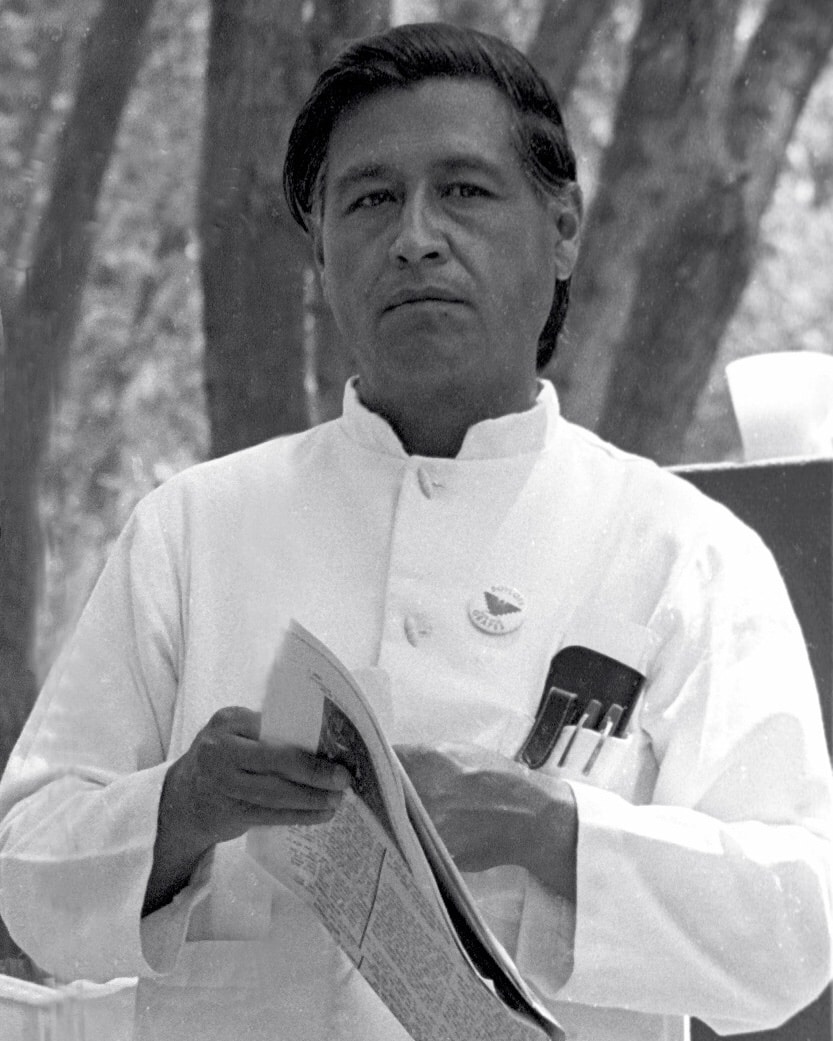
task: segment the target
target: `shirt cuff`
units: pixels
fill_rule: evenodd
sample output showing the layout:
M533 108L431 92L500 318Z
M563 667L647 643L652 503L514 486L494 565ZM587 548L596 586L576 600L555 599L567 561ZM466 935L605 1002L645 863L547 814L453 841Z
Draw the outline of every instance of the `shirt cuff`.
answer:
M202 855L187 885L168 903L142 918L140 928L142 953L149 970L147 976L164 975L173 972L180 950L184 944L192 912L208 893L214 854L214 846Z
M560 992L573 972L576 909L573 903L549 889L529 874L526 880L523 910L517 944L516 963L521 974L535 989L547 1005L560 999Z
M617 989L611 971L617 975L622 971L621 961L627 939L632 932L640 910L630 904L639 887L630 890L626 876L631 870L623 837L624 819L634 808L620 796L607 790L581 783L569 782L575 796L578 814L577 891L573 973L559 995L559 1000L603 1005L620 1004L613 995ZM638 926L643 931L648 925L643 920Z

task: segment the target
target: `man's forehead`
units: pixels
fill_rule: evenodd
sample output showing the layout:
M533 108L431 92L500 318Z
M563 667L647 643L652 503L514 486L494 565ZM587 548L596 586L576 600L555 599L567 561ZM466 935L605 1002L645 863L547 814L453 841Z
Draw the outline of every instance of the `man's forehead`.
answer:
M366 107L375 106L382 109L402 98L428 92L439 102L446 98L458 99L462 94L490 96L498 106L510 106L509 97L491 79L475 74L462 73L458 75L446 75L426 76L407 83L384 85L350 99L334 114L331 131L335 131L338 126Z
M508 144L512 113L508 100L488 81L472 77L432 77L404 87L387 88L356 100L344 109L334 122L328 144L328 167L338 153L339 178L373 177L400 149L406 152L423 148L433 148L437 163L448 169L487 165L497 149ZM356 121L362 121L361 133L357 132Z

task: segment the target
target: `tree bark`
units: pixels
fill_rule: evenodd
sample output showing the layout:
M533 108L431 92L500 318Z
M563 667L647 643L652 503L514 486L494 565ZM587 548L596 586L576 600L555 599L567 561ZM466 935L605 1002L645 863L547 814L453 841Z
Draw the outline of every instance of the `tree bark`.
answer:
M786 149L812 86L824 66L833 45L833 25L828 4L819 0L773 0L728 94L724 130L728 159L725 165L714 164L718 175L703 185L700 194L679 210L675 224L656 237L652 250L643 255L638 296L648 295L652 286L661 287L650 308L635 309L626 338L622 342L607 393L600 433L630 449L668 464L678 461L701 391L707 381L722 338L752 272L761 221L774 192Z
M5 344L0 338L0 654L0 765L2 769L34 701L36 689L33 655L35 609L42 565L37 506L37 470L48 434L50 416L73 337L91 252L96 202L127 96L140 62L142 33L154 0L136 0L128 5L118 0L106 0L84 46L74 107L60 137L50 198L41 219L25 284L8 315ZM1 949L14 949L4 934L0 939Z
M673 5L647 0L633 46L631 71L620 101L613 141L604 158L599 191L589 218L564 348L555 370L567 414L628 449L671 463L679 460L684 438L722 337L749 276L761 217L772 195L781 161L800 111L833 43L829 15L822 0L773 0L741 67L735 74L734 35L738 6L730 0L712 0Z
M573 90L595 30L608 13L612 5L612 0L546 0L538 26L527 52L531 61L547 80L562 107ZM540 338L539 350L554 358L559 347L560 330L551 329L548 322Z
M546 0L536 34L527 51L528 56L537 69L544 75L561 103L571 94L596 28L607 15L612 5L612 0Z
M300 32L302 0L277 4L270 0L213 0L207 72L207 93L199 208L204 308L206 392L213 455L220 455L309 425L304 384L303 285L310 254L304 237L291 219L281 191L281 171L287 136L295 113L309 85L308 60Z
M390 0L315 0L312 16L308 24L306 35L309 40L315 76L321 72L330 62L349 42L371 34L384 31L390 24Z
M141 57L142 31L153 6L153 0L124 4L117 0L107 0L89 33L83 53L74 107L61 135L50 198L42 217L25 283L8 316L3 366L0 466L3 518L0 560L4 580L0 584L0 710L3 714L0 730L0 760L3 764L34 698L31 647L39 559L35 502L37 467L47 438L51 411L73 337L91 252L96 202L124 106Z
M36 22L31 45L21 48L19 39L9 48L4 40L0 49L0 83L18 86L24 95L14 99L3 116L12 117L14 129L6 154L13 153L18 167L9 169L3 161L4 198L7 204L0 213L0 270L5 268L10 272L15 268L29 213L36 178L33 160L45 125L49 122L54 96L59 86L65 66L66 43L70 28L61 15L61 3L51 0L30 15ZM27 68L28 60L33 60L33 68Z
M574 278L571 311L555 367L555 378L564 399L565 413L587 426L597 427L619 349L635 309L652 307L659 285L640 299L639 269L643 257L652 250L654 240L674 225L681 208L690 206L692 195L699 198L714 172L716 140L714 106L724 104L720 82L730 80L737 5L733 0L685 0L672 6L657 0L646 0L640 24L633 40L630 72L619 100L612 141L603 157L596 197L587 218L583 245Z

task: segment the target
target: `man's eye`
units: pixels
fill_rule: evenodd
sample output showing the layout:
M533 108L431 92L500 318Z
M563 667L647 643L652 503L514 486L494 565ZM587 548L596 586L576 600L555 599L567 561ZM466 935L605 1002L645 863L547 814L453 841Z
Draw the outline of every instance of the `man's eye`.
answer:
M476 184L464 182L460 182L448 185L445 191L446 196L453 198L470 199L468 198L484 197L489 194L486 189Z
M375 208L384 203L390 201L393 197L391 192L386 189L380 189L374 191L368 192L355 199L349 206L349 211Z

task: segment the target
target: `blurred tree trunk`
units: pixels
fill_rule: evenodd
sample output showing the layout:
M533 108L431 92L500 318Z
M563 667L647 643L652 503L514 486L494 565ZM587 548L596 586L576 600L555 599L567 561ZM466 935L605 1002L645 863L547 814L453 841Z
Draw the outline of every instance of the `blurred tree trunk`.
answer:
M202 172L199 207L204 307L206 391L213 455L220 455L309 425L304 386L303 287L308 254L305 238L292 221L281 192L281 167L290 124L308 85L307 60L301 34L302 0L212 0Z
M384 31L390 24L390 0L316 0L306 34L310 44L315 74L319 74L349 42L371 34Z
M740 62L735 55L735 30L740 7L732 0L687 0L674 5L645 0L642 19L633 43L630 74L619 102L613 140L603 159L599 190L587 222L583 252L575 277L572 309L555 370L566 414L626 448L667 463L678 461L687 429L726 328L750 275L760 222L773 193L784 154L807 97L833 46L833 27L828 0L773 0Z
M50 197L41 219L25 284L7 316L5 345L0 344L0 576L0 767L4 765L34 700L36 689L32 657L35 610L41 564L37 498L38 465L48 436L50 415L73 337L91 252L96 203L125 103L141 59L143 32L154 0L136 0L128 5L118 0L105 0L84 45L73 110L60 136Z
M528 58L544 76L553 90L564 112L564 103L573 90L596 28L609 13L613 0L546 0L536 32L527 50ZM554 344L552 333L548 328L540 339L539 348L544 349L549 345L550 354L555 355L558 337Z
M535 36L528 47L527 55L539 71L544 75L560 102L565 101L574 87L596 28L607 15L614 0L546 0Z
M0 39L0 113L13 129L0 156L0 173L3 177L5 206L0 212L0 270L6 267L8 274L15 267L29 214L35 181L34 160L38 145L52 110L52 103L67 63L64 59L70 27L64 23L61 0L47 0L27 16L36 21L28 47L21 39L23 25L18 26L18 31ZM20 104L20 95L26 98L26 104Z
M82 47L91 20L99 8L95 0L26 0L17 16L10 12L6 16L16 22L11 33L0 14L0 116L6 125L5 146L0 153L0 179L5 207L0 208L0 271L3 277L0 292L7 303L26 267L49 188L59 136L65 120L61 98L74 92Z

